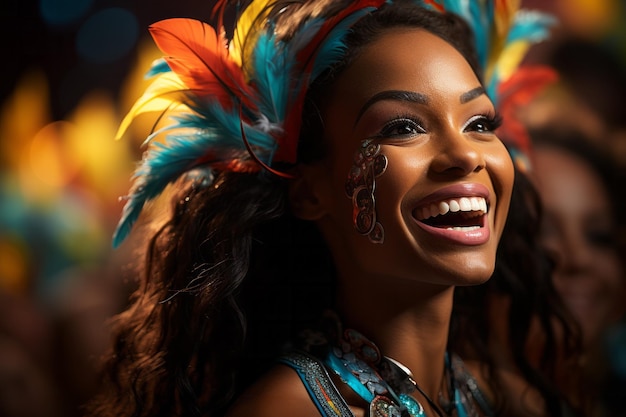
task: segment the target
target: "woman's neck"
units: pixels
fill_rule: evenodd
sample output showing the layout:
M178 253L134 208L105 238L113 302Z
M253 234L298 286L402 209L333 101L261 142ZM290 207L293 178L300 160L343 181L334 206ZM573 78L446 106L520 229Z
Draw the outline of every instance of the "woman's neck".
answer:
M395 281L391 284L381 278L372 281L362 276L355 288L345 284L358 282L354 280L338 280L345 283L338 288L337 297L337 310L346 326L358 330L378 346L382 354L399 362L410 369L416 382L430 398L436 399L441 389L444 376L444 362L453 298L454 286L438 286L406 281Z

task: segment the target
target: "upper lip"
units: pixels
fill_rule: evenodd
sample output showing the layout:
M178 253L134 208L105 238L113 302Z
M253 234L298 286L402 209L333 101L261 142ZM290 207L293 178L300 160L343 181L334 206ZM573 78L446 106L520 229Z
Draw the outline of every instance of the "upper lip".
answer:
M447 186L437 190L418 201L413 208L413 215L418 219L423 219L430 216L424 214L424 209L429 208L433 205L438 205L442 202L447 202L451 200L458 200L464 197L468 198L477 197L484 199L488 208L490 204L490 193L487 187L478 183L464 183ZM484 210L484 206L480 209L480 210Z

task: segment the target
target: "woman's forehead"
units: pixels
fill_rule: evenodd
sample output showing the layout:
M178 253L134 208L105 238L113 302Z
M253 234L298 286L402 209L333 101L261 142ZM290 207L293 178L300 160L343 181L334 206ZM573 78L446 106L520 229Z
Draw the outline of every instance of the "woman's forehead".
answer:
M368 100L384 91L393 90L410 92L424 96L426 101L434 93L448 93L459 100L462 95L481 86L479 81L469 63L452 45L439 37L423 29L402 28L387 31L365 47L337 79L333 86L328 105L332 112L337 108L344 109L363 106Z

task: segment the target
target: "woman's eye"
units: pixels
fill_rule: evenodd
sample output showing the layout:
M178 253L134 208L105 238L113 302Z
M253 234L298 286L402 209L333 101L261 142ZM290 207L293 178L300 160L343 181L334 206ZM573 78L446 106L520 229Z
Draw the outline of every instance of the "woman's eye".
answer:
M492 117L486 116L474 116L467 124L464 130L468 132L474 132L483 133L494 132L501 124L501 119L497 116Z
M406 118L402 118L393 120L385 125L382 130L380 136L383 137L388 138L408 136L413 136L425 133L425 129L421 125L420 123L414 120Z

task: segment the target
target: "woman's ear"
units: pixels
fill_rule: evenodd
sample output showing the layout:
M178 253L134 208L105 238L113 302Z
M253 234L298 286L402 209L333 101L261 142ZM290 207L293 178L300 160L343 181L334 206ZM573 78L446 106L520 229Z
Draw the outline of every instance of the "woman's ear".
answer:
M316 163L309 165L299 165L296 170L296 178L290 181L288 193L291 209L294 216L304 220L318 220L326 214L327 210L327 199L325 197L330 186L327 171L322 163Z

